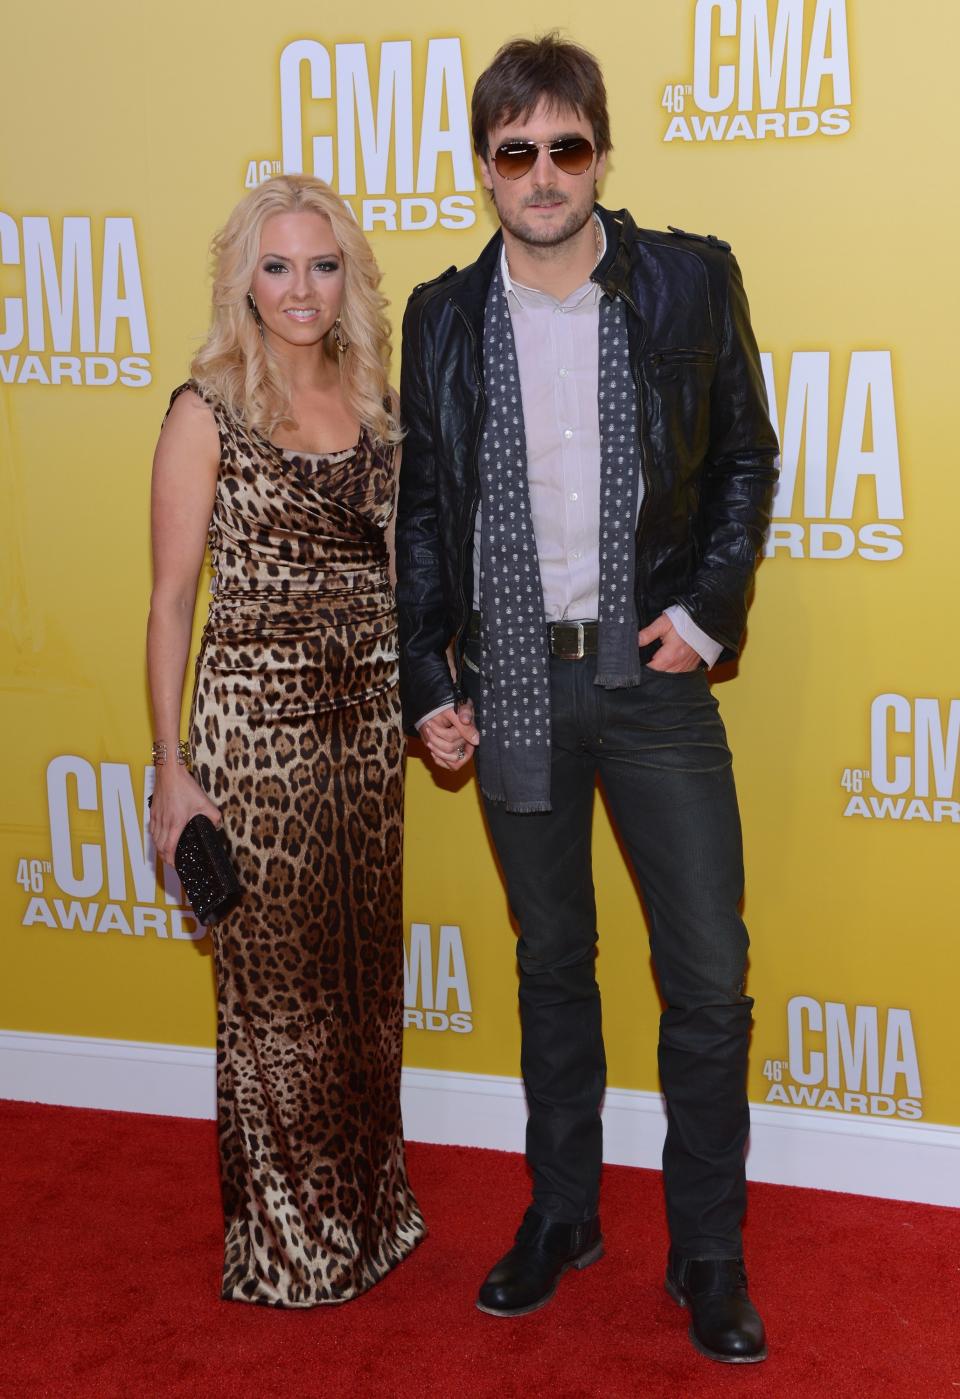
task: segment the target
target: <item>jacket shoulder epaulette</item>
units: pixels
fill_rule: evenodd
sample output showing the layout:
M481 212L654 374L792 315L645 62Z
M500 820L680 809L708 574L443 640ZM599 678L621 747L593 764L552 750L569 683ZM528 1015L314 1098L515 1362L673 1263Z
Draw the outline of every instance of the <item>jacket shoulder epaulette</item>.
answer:
M413 289L410 295L411 300L419 295L426 290L434 287L440 284L456 273L458 269L456 265L451 265L435 278L418 284Z
M696 242L703 243L726 252L731 252L731 244L711 234L703 235L689 232L677 227L668 225L669 232L675 236L692 240Z

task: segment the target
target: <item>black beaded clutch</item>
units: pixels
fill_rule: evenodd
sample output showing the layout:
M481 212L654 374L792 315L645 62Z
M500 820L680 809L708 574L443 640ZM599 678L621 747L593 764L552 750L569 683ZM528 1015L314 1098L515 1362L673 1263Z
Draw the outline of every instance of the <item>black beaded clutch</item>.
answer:
M235 906L241 897L242 889L230 859L228 843L223 829L217 827L205 816L197 814L186 823L176 846L174 864L192 909L199 922L207 926L217 923Z

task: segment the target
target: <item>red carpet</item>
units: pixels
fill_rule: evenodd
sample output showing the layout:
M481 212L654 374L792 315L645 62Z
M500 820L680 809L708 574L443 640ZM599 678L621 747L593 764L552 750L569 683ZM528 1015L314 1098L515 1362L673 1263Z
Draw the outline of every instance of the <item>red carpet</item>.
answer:
M17 1399L159 1399L166 1396L244 1399L537 1397L698 1399L929 1396L960 1396L960 1211L818 1192L754 1185L747 1234L751 1289L767 1320L771 1356L759 1367L723 1367L698 1357L686 1341L684 1315L663 1293L664 1232L658 1175L608 1167L602 1204L608 1256L582 1274L567 1275L553 1303L539 1314L509 1322L477 1313L472 1300L484 1272L508 1242L527 1200L527 1180L519 1156L411 1144L411 1177L432 1233L417 1253L364 1298L341 1307L289 1313L218 1302L221 1233L212 1123L0 1103L4 1221L0 1246L0 1394Z

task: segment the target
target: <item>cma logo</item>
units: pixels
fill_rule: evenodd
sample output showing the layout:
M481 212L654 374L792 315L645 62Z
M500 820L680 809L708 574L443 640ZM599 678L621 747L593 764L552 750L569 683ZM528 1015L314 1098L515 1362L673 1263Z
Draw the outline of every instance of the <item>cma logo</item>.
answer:
M404 1027L436 1031L450 1030L456 1033L470 1033L473 1029L472 1006L460 927L456 925L440 925L438 938L435 943L431 924L413 923L410 930L409 946L404 946Z
M787 1005L788 1060L770 1062L786 1069L792 1083L774 1082L765 1100L789 1105L915 1119L922 1115L922 1089L912 1017L907 1009L890 1009L883 1013L878 1007L817 1000L803 995L791 998Z
M766 555L839 561L856 556L868 561L891 561L902 556L903 498L891 354L888 350L852 351L847 369L838 429L831 420L831 355L829 351L799 351L792 354L785 396L776 380L771 353L761 355L772 425L781 443L781 472L772 507L772 520L764 550Z
M332 184L344 198L361 195L356 213L364 229L417 231L440 225L449 229L471 227L476 219L472 194L476 187L460 39L440 38L428 40L425 63L416 83L413 44L408 39L380 43L376 80L372 78L367 44L337 44L331 50L314 39L299 39L285 46L280 57L282 168L285 174L308 172ZM436 198L442 185L455 192Z
M4 291L14 291L0 298L0 384L21 384L143 387L152 381L149 364L150 342L134 223L130 217L107 217L96 227L90 217L66 216L57 230L48 216L26 216L19 221L0 211L0 263ZM129 355L119 350L119 342L129 345Z
M851 85L846 0L776 0L771 8L767 0L697 0L694 21L693 83L669 84L662 104L674 113L663 139L691 141L781 138L843 134L850 130ZM685 114L688 93L697 112Z
M887 693L877 696L871 704L870 727L870 768L845 770L840 784L851 793L843 815L892 820L960 823L960 801L957 797L960 738L960 698L942 702L935 698L909 698L901 694Z
M158 882L158 858L148 831L148 799L153 788L154 768L145 768L142 788L135 792L129 765L102 761L98 768L80 756L62 755L48 764L46 781L53 883L64 897L51 897L46 889L35 889L22 921L22 925L141 936L149 932L162 939L199 941L207 930L182 906L186 901L177 875L163 864L162 882ZM37 880L44 886L47 878L40 873ZM133 901L132 911L123 906Z

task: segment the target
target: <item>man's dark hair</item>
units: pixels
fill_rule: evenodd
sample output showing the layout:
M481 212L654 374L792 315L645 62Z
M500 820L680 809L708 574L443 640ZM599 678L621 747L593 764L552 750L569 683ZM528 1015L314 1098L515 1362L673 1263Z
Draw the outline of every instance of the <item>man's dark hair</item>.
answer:
M591 123L597 155L603 155L611 149L611 143L605 84L599 64L593 55L579 45L563 40L555 30L537 39L516 39L502 46L476 83L472 99L472 136L476 153L485 160L488 155L488 134L494 127L527 118L542 99L553 109L572 108Z

